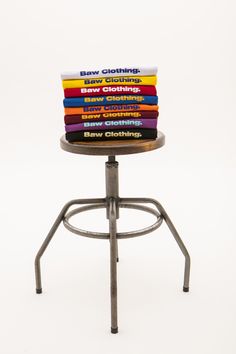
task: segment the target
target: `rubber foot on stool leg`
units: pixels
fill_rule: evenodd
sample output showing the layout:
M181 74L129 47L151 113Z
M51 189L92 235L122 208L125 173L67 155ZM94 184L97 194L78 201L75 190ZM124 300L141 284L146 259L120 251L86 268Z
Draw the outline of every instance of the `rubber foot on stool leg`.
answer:
M118 333L118 327L114 328L111 327L111 333L114 334Z
M38 289L36 289L36 293L39 294L43 293L42 292L42 288Z
M189 287L183 287L183 292L189 292Z

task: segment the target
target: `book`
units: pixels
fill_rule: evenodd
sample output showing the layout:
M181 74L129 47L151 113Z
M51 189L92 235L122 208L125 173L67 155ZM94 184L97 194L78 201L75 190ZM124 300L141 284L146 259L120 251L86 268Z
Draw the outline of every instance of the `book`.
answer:
M104 96L113 94L116 95L130 94L155 96L157 93L156 88L155 86L145 85L141 86L135 85L126 86L122 85L117 85L119 86L104 86L88 87L74 88L70 88L64 89L64 95L66 98L75 97L99 96L101 95Z
M103 113L119 111L158 111L158 105L154 105L136 104L127 104L121 105L117 104L119 105L112 105L94 106L74 107L65 107L64 110L65 115L84 114L99 113Z
M83 70L79 71L63 72L61 75L61 79L64 80L72 79L87 78L105 77L122 76L152 76L157 74L157 67L126 67L122 68L103 68L95 70Z
M84 141L102 141L111 140L144 139L156 139L157 137L157 129L125 129L121 130L110 130L90 131L70 132L66 133L66 138L69 142Z
M118 77L96 78L91 78L75 80L63 80L62 83L64 89L67 88L73 88L88 87L114 85L156 85L157 81L157 77L155 76L139 76L135 77L127 76L123 76L122 77Z
M87 121L102 121L106 120L111 119L132 118L140 118L144 119L147 118L151 119L156 118L158 117L159 113L158 111L125 111L123 112L114 112L102 113L88 114L66 115L64 116L64 120L65 124L70 124L81 123Z
M101 130L120 129L141 128L157 129L157 119L121 119L119 120L112 120L84 122L82 123L67 125L65 127L66 132L70 132L88 130Z
M85 106L104 105L118 104L137 103L144 104L157 105L158 103L158 97L156 96L131 95L122 95L114 96L101 96L89 97L69 98L65 98L63 101L64 107L81 107Z

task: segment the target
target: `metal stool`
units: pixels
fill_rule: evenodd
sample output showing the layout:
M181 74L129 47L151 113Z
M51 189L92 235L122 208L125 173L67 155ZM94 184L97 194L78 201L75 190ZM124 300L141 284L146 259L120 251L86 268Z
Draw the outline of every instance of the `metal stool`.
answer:
M181 250L185 258L185 266L183 291L188 293L189 289L190 261L190 257L184 244L166 212L160 203L154 199L150 198L120 198L118 190L118 163L115 159L115 155L120 155L137 153L149 151L162 147L165 143L165 135L159 131L157 139L153 140L106 141L69 143L64 136L61 139L60 144L62 149L71 153L91 155L104 155L108 156L108 160L105 164L106 178L106 197L95 199L76 199L68 202L62 209L47 236L36 256L35 262L36 292L38 294L42 293L40 264L40 260L61 222L69 231L82 236L99 239L108 239L110 242L110 274L111 286L110 290L111 298L111 333L118 333L117 312L117 284L118 240L144 235L156 230L161 224L164 219ZM148 227L139 230L119 233L117 230L116 221L119 217L119 208L129 208L141 210L153 214L156 218L155 223ZM74 215L89 210L99 208L106 208L106 214L109 221L109 232L105 233L88 231L77 228L70 223L70 218ZM85 205L69 211L68 210L72 205ZM147 203L154 204L155 209L142 205Z

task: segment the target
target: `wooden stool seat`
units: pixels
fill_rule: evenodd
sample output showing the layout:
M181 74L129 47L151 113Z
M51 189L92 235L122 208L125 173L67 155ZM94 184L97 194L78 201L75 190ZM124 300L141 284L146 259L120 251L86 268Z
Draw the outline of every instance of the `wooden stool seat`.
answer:
M162 132L158 131L158 136L156 139L124 140L97 141L89 141L91 142L83 141L75 142L71 143L66 140L64 134L60 140L60 145L62 149L68 152L79 154L92 155L104 155L111 156L131 154L145 152L157 149L161 147L165 144L165 136Z

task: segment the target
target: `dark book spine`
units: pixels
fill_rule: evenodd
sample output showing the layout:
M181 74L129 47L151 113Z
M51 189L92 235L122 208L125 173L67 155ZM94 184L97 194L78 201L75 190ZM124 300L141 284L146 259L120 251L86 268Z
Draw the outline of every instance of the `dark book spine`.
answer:
M66 133L66 138L69 142L84 141L97 141L116 140L147 139L156 139L157 135L157 129L124 129L120 130L110 130L90 131L72 132Z
M129 119L133 118L148 119L153 119L158 117L159 113L158 111L133 111L129 112L125 112L103 113L72 115L66 115L64 116L64 120L65 124L73 124L86 122L91 121L103 121L111 119L111 120L118 119Z

